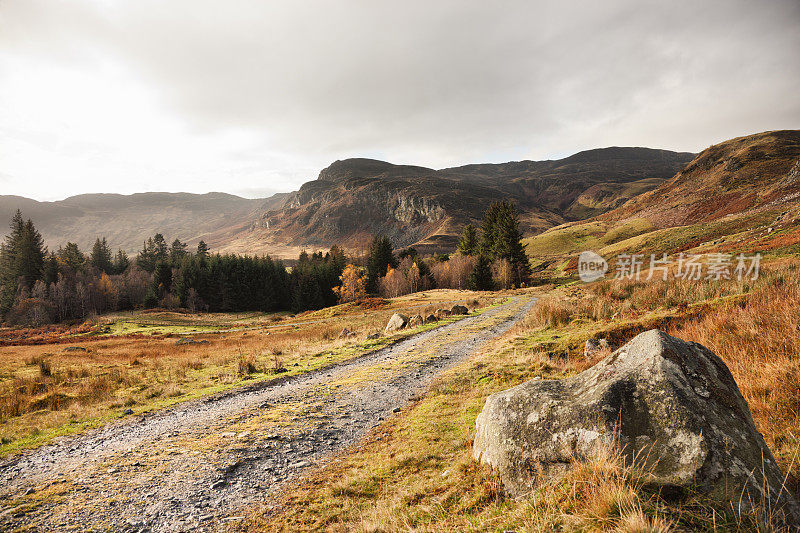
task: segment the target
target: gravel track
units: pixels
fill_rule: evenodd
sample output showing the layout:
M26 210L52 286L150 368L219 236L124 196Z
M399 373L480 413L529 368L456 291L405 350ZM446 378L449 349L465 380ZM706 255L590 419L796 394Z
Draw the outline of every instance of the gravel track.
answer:
M188 402L139 418L128 420L3 460L0 464L0 530L24 527L37 531L218 531L237 518L236 511L258 503L296 477L357 443L366 433L426 391L439 373L475 352L485 342L502 334L526 313L535 300L517 296L497 308L412 336L395 344L330 367L274 383L251 386L206 399Z

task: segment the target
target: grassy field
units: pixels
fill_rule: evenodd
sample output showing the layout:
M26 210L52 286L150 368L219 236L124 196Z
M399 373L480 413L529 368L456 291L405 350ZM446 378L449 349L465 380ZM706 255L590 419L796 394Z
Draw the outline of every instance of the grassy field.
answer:
M20 337L20 331L5 330L2 337L9 345L0 347L0 454L10 453L127 416L142 413L258 381L306 372L353 357L434 325L426 325L390 336L367 339L368 335L380 332L391 314L398 311L408 314L424 313L462 301L474 308L490 304L496 297L466 291L436 290L389 300L374 299L294 316L247 313L225 314L189 314L163 311L122 313L100 317L88 325L42 332L28 331L16 346L7 339ZM338 338L344 326L354 333L352 337Z
M757 425L784 471L792 470L788 484L796 496L800 491L795 465L800 447L800 345L796 332L800 327L800 260L786 259L768 265L757 282L681 283L607 281L586 285L574 284L558 288L531 310L525 321L463 365L443 376L428 395L402 414L378 427L363 447L320 470L286 494L271 508L254 511L243 528L252 531L326 530L331 531L552 531L556 530L649 532L666 531L774 531L766 515L756 512L741 516L696 494L678 503L666 501L643 484L644 474L623 463L613 452L587 463L576 463L564 479L540 487L529 499L517 500L506 497L497 478L488 469L479 467L472 458L475 419L488 395L536 377L547 379L568 377L593 365L583 357L583 344L590 336L605 336L620 344L652 326L710 347L727 363L751 409Z

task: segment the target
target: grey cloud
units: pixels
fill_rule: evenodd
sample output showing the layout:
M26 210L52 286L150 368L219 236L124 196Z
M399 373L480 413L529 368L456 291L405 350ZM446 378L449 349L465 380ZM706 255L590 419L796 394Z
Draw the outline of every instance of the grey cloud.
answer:
M800 77L796 51L800 48L800 4L795 1L753 2L738 0L651 2L646 1L558 2L410 1L406 2L342 1L337 2L164 0L125 2L6 0L0 11L7 11L6 24L26 24L3 39L7 50L59 62L114 62L125 66L154 88L166 113L176 115L198 134L223 128L243 128L261 134L265 150L286 154L285 161L303 168L320 168L333 158L380 153L392 161L444 166L505 156L540 158L610 144L630 144L696 151L716 141L760 130L799 127L800 105L795 96ZM278 173L295 178L296 168L271 168L264 175Z

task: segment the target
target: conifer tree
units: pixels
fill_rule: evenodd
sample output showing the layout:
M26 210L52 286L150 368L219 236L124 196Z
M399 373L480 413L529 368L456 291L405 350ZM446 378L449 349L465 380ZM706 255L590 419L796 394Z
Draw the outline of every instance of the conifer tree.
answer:
M62 265L74 272L78 272L83 270L85 263L85 257L76 243L71 242L67 242L63 248L59 248L57 255Z
M199 258L204 259L208 257L209 253L209 249L207 244L202 240L198 242L197 249L197 250L196 254Z
M130 261L126 252L122 249L118 249L113 261L112 265L112 269L115 274L123 274L127 270L130 265Z
M17 291L19 280L18 269L17 271L19 247L22 241L25 224L20 210L17 210L11 221L10 228L10 233L0 247L0 314L5 315L13 305Z
M99 270L102 273L108 274L113 272L112 257L111 251L105 237L101 238L103 239L97 238L91 251L89 260L92 266Z
M473 224L468 224L464 229L460 238L458 246L458 250L462 255L471 256L477 255L479 248L479 246L477 230Z
M492 290L494 287L494 283L491 270L491 264L488 258L483 255L479 255L472 271L468 279L468 288L472 290Z
M176 238L173 242L170 249L170 259L174 267L175 266L179 266L183 258L188 254L187 249L187 244L182 242Z
M394 256L391 242L387 237L382 235L374 237L370 247L367 268L367 291L373 293L377 291L379 278L385 276L389 267L393 268L397 268L397 262Z
M500 259L507 259L512 266L518 283L524 282L530 274L530 263L521 241L522 236L519 230L518 216L513 204L505 200L491 205L487 211L483 223L483 233L479 252L491 262Z
M153 238L153 242L154 248L153 250L156 262L163 262L168 261L169 257L169 251L168 246L164 237L162 233L156 233Z

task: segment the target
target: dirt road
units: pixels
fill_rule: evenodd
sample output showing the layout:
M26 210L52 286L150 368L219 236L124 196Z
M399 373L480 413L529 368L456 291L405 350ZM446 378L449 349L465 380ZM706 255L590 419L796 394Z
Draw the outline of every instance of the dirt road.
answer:
M238 390L221 397L191 402L0 461L0 530L27 527L43 531L217 531L236 519L235 512L263 500L267 494L359 441L368 431L404 408L414 397L423 394L441 371L471 355L482 343L503 333L525 314L534 301L529 297L515 297L498 307L418 335L328 369L290 378L283 383Z

